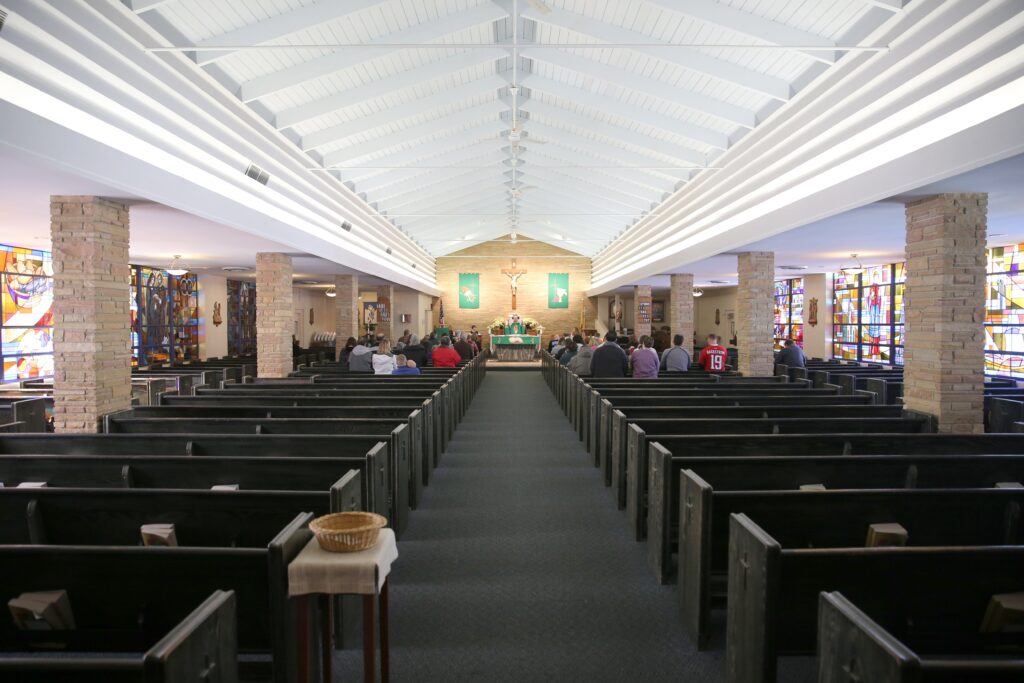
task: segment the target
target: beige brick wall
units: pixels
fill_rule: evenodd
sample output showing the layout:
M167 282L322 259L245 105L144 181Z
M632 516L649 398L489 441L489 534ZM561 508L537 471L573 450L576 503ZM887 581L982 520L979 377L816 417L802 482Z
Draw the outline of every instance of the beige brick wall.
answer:
M336 275L335 280L336 296L334 300L335 311L336 353L336 358L340 357L340 353L350 336L358 339L360 330L359 305L359 280L358 275Z
M591 259L548 244L520 237L515 245L506 240L483 243L437 259L437 282L443 298L447 324L454 330L468 329L471 324L476 324L487 342L486 327L494 318L507 316L511 309L510 280L500 271L510 268L512 259L516 258L518 268L528 271L518 282L517 310L522 316L534 318L545 327L544 339L550 339L552 335L571 331L580 324L581 310L585 310L586 328L593 328L596 318L596 300L588 299L585 294L591 283ZM459 309L458 279L459 273L480 273L480 309ZM548 309L548 273L569 273L570 305L565 309ZM434 305L435 326L439 307Z
M256 255L257 308L256 312L258 376L272 378L287 377L293 368L292 339L294 330L293 295L293 266L291 256L282 253L262 252Z
M692 357L693 351L694 321L694 301L693 294L694 276L690 274L670 274L670 288L668 304L668 322L673 336L677 334L682 334L684 338L683 346Z
M55 429L61 433L94 433L99 431L99 422L103 415L131 407L131 370L130 329L129 210L125 204L91 196L52 196L50 202L54 293L53 312Z
M907 278L904 296L906 324L904 382L905 408L936 416L941 432L983 433L984 333L986 270L987 194L943 194L906 204L906 244Z
M650 336L652 329L651 316L652 294L652 290L650 285L634 285L633 307L634 335L638 341L642 336ZM643 320L641 314L641 304L647 304L648 316L646 321Z
M739 371L747 376L769 376L773 374L774 366L773 345L774 323L774 252L746 252L738 254L737 345L739 356Z

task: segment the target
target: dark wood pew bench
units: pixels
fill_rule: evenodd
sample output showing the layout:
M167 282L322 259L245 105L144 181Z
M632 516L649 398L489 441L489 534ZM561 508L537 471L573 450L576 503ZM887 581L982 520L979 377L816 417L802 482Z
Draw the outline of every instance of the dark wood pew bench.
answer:
M98 621L90 609L103 613L106 606L100 601L118 601L121 595L116 592L99 595L84 592L75 594L76 619L86 619L75 630L25 631L5 629L0 657L0 678L13 683L122 683L189 683L202 680L236 681L238 672L236 598L234 592L217 590L156 640L158 623ZM58 645L61 651L55 655L52 651ZM172 615L160 615L171 621Z
M650 445L650 457L661 462L657 469L657 486L672 482L668 488L651 488L647 508L647 563L659 583L665 583L674 576L676 568L675 555L679 548L680 492L685 472L703 481L716 492L728 490L796 490L806 484L820 484L829 489L865 488L988 488L1000 482L1024 482L1024 455L973 455L781 456L726 458L714 457L674 458L657 442ZM707 489L701 489L701 497L707 494Z
M302 458L315 457L336 459L347 469L359 469L362 480L363 502L367 509L387 516L391 501L389 444L371 436L204 435L200 434L164 434L155 439L138 435L116 434L34 435L16 434L0 436L0 455L69 455L134 456L158 455L201 457L211 456L220 457ZM388 518L391 525L398 530L396 520Z
M711 632L711 610L714 600L725 594L724 579L729 569L729 549L732 545L730 516L741 512L775 535L788 547L841 547L864 548L870 523L897 522L907 529L911 546L946 545L1009 545L1021 542L1020 523L1011 514L1024 500L1024 489L856 489L813 491L715 491L691 472L684 473L679 541L678 596L683 625L698 647L704 648Z
M0 423L19 423L19 431L26 432L47 432L47 404L52 405L52 400L41 397L27 396L23 398L8 398L0 397Z
M853 434L920 433L930 431L930 421L908 417L846 417L758 418L736 419L721 418L687 419L664 418L644 419L627 418L621 411L614 411L613 435L620 434L619 441L613 440L611 450L613 491L621 508L625 507L630 525L639 541L646 537L648 484L649 480L648 443L679 436L694 434L767 434L771 435L792 434ZM625 434L625 444L622 443L621 434Z
M421 457L421 440L417 440L405 420L365 418L223 418L212 417L192 418L157 418L114 415L104 416L106 433L144 434L248 434L271 435L321 435L372 436L390 439L390 471L392 479L389 488L393 497L391 514L395 517L396 529L404 529L407 512L411 507L410 497L413 489L414 475L420 472L414 465Z
M878 619L873 618L838 592L821 592L818 603L818 638L817 642L819 681L848 681L853 675L864 681L885 681L889 683L938 683L956 680L992 683L1017 683L1024 679L1024 655L1021 651L1019 638L1011 634L979 634L977 626L981 623L991 587L978 582L973 574L960 578L964 583L953 588L958 596L953 605L915 590L899 595L900 603L880 605L872 599L868 608ZM1009 644L1011 651L1002 651ZM970 590L969 598L962 594Z
M925 523L916 529L921 542L913 547L864 548L851 545L793 545L771 527L765 529L746 514L734 514L730 520L729 561L726 637L726 670L728 680L738 683L755 683L775 681L778 655L813 653L816 642L818 598L822 591L839 591L867 609L898 610L905 605L932 603L913 626L919 633L945 638L979 626L988 595L1020 591L1024 582L1024 548L1019 545L972 545L953 528ZM952 615L973 609L980 615L977 622L957 625ZM1007 643L1007 638L978 638L994 646ZM1020 633L1009 636L1019 652ZM961 519L972 509L965 504L961 510ZM903 498L928 492L903 492ZM993 490L984 493L999 494L1005 491ZM959 675L950 680L968 680Z
M231 589L237 600L238 648L240 654L271 654L273 658L273 680L277 683L296 683L297 621L295 609L288 597L287 566L313 536L307 526L313 515L300 513L263 548L148 547L127 546L0 545L0 601L6 602L22 592L67 589L76 618L83 624L140 623L158 633L169 631L179 620L183 605L197 605L214 590ZM9 620L0 620L0 628L9 629Z

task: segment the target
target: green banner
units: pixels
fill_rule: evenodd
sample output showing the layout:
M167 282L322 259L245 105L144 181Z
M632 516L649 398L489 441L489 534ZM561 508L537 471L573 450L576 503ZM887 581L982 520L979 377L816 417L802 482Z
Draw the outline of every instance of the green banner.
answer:
M566 273L549 273L548 278L548 308L552 309L559 308L569 308L569 275Z
M459 273L459 309L478 309L480 306L480 286L478 273Z

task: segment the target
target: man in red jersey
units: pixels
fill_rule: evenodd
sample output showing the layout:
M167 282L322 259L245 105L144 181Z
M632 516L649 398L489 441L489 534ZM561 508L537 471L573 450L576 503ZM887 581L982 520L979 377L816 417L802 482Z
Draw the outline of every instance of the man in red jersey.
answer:
M707 343L701 352L698 363L707 373L722 373L726 371L726 364L727 352L726 348L720 345L718 336L713 334L707 337Z

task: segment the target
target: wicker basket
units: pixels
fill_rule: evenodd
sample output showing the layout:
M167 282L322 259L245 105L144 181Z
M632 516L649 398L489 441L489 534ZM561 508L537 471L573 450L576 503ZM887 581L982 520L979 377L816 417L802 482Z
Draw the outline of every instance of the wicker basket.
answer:
M367 512L342 512L325 515L310 522L309 527L323 550L334 552L355 552L372 548L377 542L379 530L387 524L387 519L375 513Z

